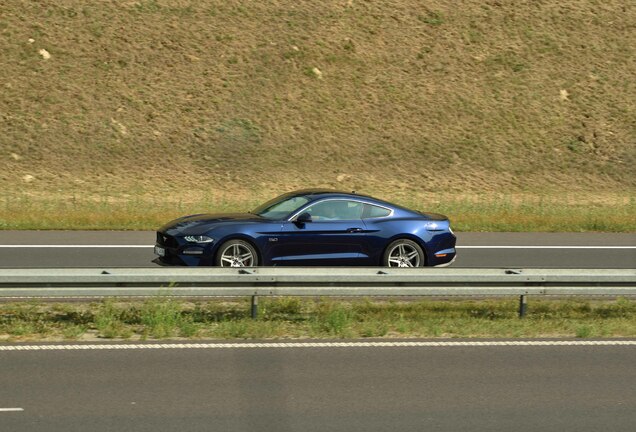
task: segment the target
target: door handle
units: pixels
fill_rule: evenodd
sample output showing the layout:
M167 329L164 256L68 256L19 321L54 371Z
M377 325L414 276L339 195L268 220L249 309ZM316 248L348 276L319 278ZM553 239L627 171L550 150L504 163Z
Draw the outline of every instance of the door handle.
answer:
M355 227L357 228L348 228L346 231L349 233L358 233L363 231L363 229L361 228Z

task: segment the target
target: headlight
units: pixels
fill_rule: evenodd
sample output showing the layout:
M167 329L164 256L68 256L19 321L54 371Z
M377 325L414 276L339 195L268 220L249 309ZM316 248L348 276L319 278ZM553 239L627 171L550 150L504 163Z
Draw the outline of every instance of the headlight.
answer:
M213 242L213 239L207 236L203 235L192 235L188 236L185 236L184 239L189 242L194 243L208 243Z

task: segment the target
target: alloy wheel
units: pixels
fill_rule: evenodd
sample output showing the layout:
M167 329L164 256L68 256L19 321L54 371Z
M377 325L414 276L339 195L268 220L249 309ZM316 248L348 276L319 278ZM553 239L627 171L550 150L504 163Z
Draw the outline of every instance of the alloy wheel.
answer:
M231 244L222 251L220 261L220 265L224 267L250 267L254 265L254 254L246 245L235 243Z
M413 246L407 243L399 243L391 249L388 255L388 267L419 267L421 262L420 252Z

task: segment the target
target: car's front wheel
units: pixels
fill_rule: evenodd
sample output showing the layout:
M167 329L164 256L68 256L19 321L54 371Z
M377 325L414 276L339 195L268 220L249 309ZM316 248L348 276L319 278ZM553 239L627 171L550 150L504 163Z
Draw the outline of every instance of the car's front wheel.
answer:
M383 259L383 265L390 267L419 267L425 265L425 256L421 247L414 241L406 239L400 239L391 243L386 250Z
M253 267L258 265L258 256L256 250L251 244L243 240L236 239L228 241L222 244L216 258L216 265L223 267Z

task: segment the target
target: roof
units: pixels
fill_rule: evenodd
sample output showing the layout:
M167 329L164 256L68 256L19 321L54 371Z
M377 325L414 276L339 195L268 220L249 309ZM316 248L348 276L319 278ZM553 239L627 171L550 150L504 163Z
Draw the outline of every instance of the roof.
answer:
M351 192L348 192L331 189L321 188L307 188L289 192L289 194L300 195L308 195L329 194L351 194Z
M366 197L373 198L369 196L364 194L359 194L354 191L344 191L332 189L320 188L310 188L306 189L303 189L292 191L287 194L292 195L321 195L325 194L338 195L345 195Z
M289 192L285 195L291 196L306 195L319 195L338 196L342 196L363 198L387 204L391 204L379 199L365 194L359 194L354 191L344 191L332 189L322 188L309 188Z

